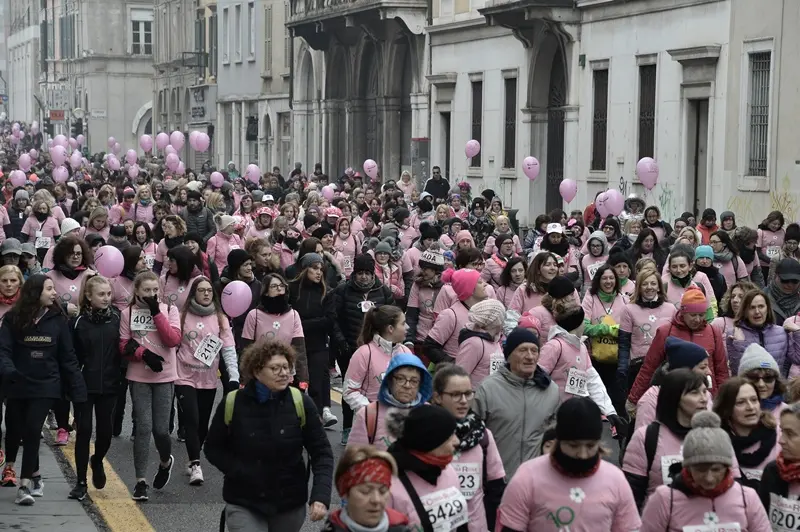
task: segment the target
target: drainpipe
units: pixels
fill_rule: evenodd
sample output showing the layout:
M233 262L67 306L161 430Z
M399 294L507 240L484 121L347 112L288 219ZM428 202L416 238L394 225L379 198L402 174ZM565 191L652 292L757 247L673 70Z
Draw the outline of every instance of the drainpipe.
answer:
M431 151L432 143L431 134L433 117L432 96L432 88L429 83L427 94L428 108L428 123L426 135L428 142L428 168L432 168L431 159ZM426 47L428 56L426 73L426 77L432 74L432 42L429 41ZM427 0L427 26L432 27L432 14L433 0ZM417 185L421 188L428 176L421 176L423 180ZM425 35L425 39L431 39L431 33L426 30Z
M290 73L289 80L290 78L289 97L289 109L293 110L294 79L294 35L295 33L293 29L290 29L290 38L289 42L290 54L290 60L289 65Z

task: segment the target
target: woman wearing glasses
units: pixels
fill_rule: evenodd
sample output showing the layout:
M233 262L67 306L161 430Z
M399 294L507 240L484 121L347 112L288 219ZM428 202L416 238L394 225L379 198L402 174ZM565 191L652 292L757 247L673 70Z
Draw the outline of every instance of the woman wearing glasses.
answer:
M289 302L288 285L282 276L275 274L268 274L262 283L263 289L258 306L247 314L244 324L242 335L242 345L244 349L251 344L260 340L270 340L282 342L293 347L296 353L296 378L301 389L307 389L309 377L304 333L300 316L297 311L292 309Z
M455 417L457 422L455 435L460 439L451 465L459 475L461 493L467 501L469 513L469 529L476 532L494 529L497 509L505 489L505 470L494 437L483 421L470 409L475 394L469 374L462 366L448 363L444 363L437 366L433 383L433 396L432 403L443 407Z

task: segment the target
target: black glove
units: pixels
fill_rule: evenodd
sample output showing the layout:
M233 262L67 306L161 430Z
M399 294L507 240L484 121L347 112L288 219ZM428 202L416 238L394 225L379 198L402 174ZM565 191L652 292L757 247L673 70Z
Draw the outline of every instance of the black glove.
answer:
M606 416L616 433L615 432L614 438L617 439L623 438L627 438L628 422L616 414L611 414Z
M618 372L616 374L616 380L620 395L627 398L628 392L628 376L626 373Z
M149 350L146 350L142 357L143 362L154 372L158 373L163 370L163 366L164 358L156 354Z
M227 383L224 387L225 393L228 393L232 391L235 391L239 389L239 382L230 380Z
M159 302L156 296L151 296L149 297L145 297L141 298L143 302L147 304L151 314L154 317L160 313L160 309Z
M135 356L136 350L140 347L139 343L135 340L131 338L127 343L122 354L128 359L133 359Z

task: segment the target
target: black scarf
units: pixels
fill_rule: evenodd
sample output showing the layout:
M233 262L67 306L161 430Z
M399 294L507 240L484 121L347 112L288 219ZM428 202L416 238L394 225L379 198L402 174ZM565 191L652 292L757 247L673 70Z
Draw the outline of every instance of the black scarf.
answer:
M291 309L286 297L284 295L272 297L266 295L262 295L260 301L262 310L269 314L283 315Z
M677 413L668 419L658 420L660 422L677 437L682 441L686 436L691 429L691 427L685 427L677 421Z
M179 235L174 237L167 237L165 236L164 240L166 245L169 250L175 247L184 243L184 235Z
M706 267L695 265L695 269L700 272L704 273L710 279L716 278L719 273L719 269L713 265Z
M45 222L50 215L49 213L36 212L35 215L36 219L40 222Z
M562 238L561 242L557 244L550 242L546 236L543 240L541 247L546 250L556 254L562 257L566 257L568 252L570 248L569 243L566 238Z
M86 313L87 319L93 323L97 324L110 322L114 316L114 311L112 306L102 309L93 308Z
M73 268L65 264L58 264L55 269L65 277L71 280L75 280L80 274L82 272L86 270L86 268L82 266L76 267L78 268Z
M738 462L740 467L751 468L757 467L765 461L776 444L777 438L777 431L766 427L760 422L757 427L747 436L738 436L731 430L728 431L735 453ZM755 451L748 453L743 451L757 443L761 444Z
M437 466L425 463L418 458L414 456L398 442L395 442L389 447L388 451L396 461L398 468L401 472L413 472L429 484L435 486L443 469Z
M742 246L739 251L739 256L746 264L750 264L755 260L756 252L755 247L754 249L750 249L744 246Z
M466 417L457 423L456 434L460 441L458 449L461 452L465 452L473 448L480 443L485 433L485 424L471 409Z
M691 283L693 279L693 275L691 273L684 276L686 277L681 278L671 275L671 278L675 283L684 288L688 287Z
M651 301L638 300L636 304L641 307L651 309L659 308L664 302L659 296L655 300Z

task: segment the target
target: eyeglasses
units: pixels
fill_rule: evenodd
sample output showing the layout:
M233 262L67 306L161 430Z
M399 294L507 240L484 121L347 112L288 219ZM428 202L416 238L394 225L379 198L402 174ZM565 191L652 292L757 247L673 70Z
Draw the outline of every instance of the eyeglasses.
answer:
M272 290L285 291L286 289L286 285L284 284L270 284L268 289Z
M469 401L473 399L475 395L474 391L470 390L465 392L442 392L442 395L448 396L455 401L459 401L464 400Z
M709 242L711 246L724 243L720 240L710 240Z
M748 380L756 384L758 381L762 381L766 384L773 384L777 379L776 375L769 374L767 375L748 375L746 376Z
M417 387L420 383L420 378L408 378L398 375L393 375L393 379L396 384L402 386Z
M73 257L80 257L83 255L82 251L74 251L69 254L69 255Z
M278 375L282 373L284 373L289 374L291 371L291 367L287 365L283 365L279 366L266 366L266 369L270 371L272 373Z
M212 294L213 292L213 288L198 288L196 291L197 293L202 294Z

